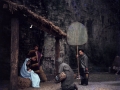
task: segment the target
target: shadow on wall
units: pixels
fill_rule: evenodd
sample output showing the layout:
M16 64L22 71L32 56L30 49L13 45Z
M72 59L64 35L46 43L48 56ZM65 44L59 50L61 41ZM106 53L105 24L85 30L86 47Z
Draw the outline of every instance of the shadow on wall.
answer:
M8 63L4 63L0 65L0 73L1 71L0 76L0 80L9 80L10 78L10 64Z

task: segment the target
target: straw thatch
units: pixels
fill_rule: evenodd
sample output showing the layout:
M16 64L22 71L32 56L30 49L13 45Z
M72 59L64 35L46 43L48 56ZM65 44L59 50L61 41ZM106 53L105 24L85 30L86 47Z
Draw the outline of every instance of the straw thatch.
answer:
M30 79L28 78L23 78L19 76L18 79L18 87L21 88L26 88L31 87L32 83Z
M35 26L41 30L45 31L46 32L55 36L56 37L66 37L67 36L66 33L65 33L57 26L56 26L51 22L41 16L36 14L36 13L33 12L29 9L23 5L19 5L16 3L12 2L9 0L2 0L3 4L3 8L5 8L9 9L9 11L13 14L17 12L20 12L20 15L25 17L26 19L27 17L27 21L31 24ZM8 6L6 6L7 3Z

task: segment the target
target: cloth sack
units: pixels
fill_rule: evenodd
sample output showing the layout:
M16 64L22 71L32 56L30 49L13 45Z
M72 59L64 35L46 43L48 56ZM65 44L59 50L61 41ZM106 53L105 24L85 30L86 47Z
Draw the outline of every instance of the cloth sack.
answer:
M60 79L61 82L63 80L66 79L66 75L65 72L61 72L59 75Z
M67 76L66 75L64 72L62 72L56 76L55 79L56 83L62 82L61 81L66 79Z

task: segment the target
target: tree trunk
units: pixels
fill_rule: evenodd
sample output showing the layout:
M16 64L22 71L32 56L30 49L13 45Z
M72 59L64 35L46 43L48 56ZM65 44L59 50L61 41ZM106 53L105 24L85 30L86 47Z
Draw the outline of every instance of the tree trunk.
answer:
M18 90L17 82L18 78L18 59L19 45L19 20L16 18L12 18L11 21L11 63L10 61L11 67L10 82L10 90Z

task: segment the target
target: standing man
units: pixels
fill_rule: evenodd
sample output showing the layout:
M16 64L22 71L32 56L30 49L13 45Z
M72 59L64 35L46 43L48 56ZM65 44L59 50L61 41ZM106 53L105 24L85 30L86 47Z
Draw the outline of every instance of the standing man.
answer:
M78 66L79 70L81 79L81 85L88 85L88 75L87 77L88 73L88 58L86 54L85 54L83 49L79 49L78 53L80 54L78 55L77 56L77 57L79 61L79 68Z

